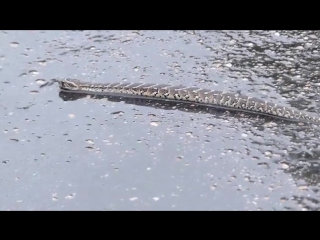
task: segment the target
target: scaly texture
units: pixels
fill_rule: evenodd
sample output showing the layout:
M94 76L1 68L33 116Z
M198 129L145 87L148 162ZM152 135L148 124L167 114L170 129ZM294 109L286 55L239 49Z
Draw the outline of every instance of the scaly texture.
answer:
M259 99L238 94L234 94L228 93L196 87L174 86L166 84L138 83L108 83L104 84L84 82L74 79L64 79L58 81L61 90L66 91L87 93L94 94L117 94L117 95L153 98L164 99L182 102L193 102L203 105L230 109L272 116L299 122L315 123L320 124L320 118L311 115L298 110L278 105L267 101L263 101Z

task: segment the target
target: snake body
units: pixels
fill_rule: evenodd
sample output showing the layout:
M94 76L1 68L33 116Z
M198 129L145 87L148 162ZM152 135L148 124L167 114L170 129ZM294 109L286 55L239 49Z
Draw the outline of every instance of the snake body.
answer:
M95 83L85 82L74 79L67 78L67 79L58 80L60 89L61 91L78 92L92 94L119 95L137 97L153 98L183 102L187 102L196 103L202 105L230 109L252 113L260 114L298 122L303 122L320 124L320 118L304 112L287 107L277 105L268 101L264 101L260 99L239 94L228 93L220 91L213 90L196 87L177 86L166 84L142 83L132 83L128 82L120 83Z

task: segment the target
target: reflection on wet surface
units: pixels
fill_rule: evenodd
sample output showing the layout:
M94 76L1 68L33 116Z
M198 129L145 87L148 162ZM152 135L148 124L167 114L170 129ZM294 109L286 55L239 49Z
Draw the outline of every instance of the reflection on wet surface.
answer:
M281 210L285 209L306 210L319 210L319 148L320 126L295 123L243 113L206 108L188 104L112 97L106 98L94 96L59 92L57 84L39 88L54 78L69 77L98 82L129 81L191 85L223 91L237 92L298 109L319 114L319 33L314 31L1 31L0 36L0 74L3 79L0 83L0 113L2 165L0 169L2 196L0 203L1 209L96 209L117 210L121 209L140 210L160 209L251 210Z

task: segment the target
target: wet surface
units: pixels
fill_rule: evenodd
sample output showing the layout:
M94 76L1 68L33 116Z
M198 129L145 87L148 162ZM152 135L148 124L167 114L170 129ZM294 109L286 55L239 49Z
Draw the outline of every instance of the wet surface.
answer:
M59 92L57 84L42 88L38 87L54 78L67 77L96 82L110 82L125 81L192 85L224 91L237 92L298 109L319 114L319 36L317 31L1 31L0 36L0 116L0 142L1 162L0 166L1 210L181 210L318 210L320 206L319 187L320 127L277 120L272 118L187 105L120 98L98 98L94 96Z

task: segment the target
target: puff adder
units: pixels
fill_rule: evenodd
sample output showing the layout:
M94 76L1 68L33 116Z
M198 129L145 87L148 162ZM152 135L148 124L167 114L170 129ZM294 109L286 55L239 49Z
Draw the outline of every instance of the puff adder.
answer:
M260 99L239 94L228 93L219 91L196 87L176 86L165 84L143 83L132 83L128 82L122 83L104 83L104 84L85 82L79 80L67 78L68 79L55 80L59 82L59 86L62 91L77 92L92 94L119 95L137 97L153 98L183 102L187 102L196 103L202 105L230 109L247 112L271 116L298 122L303 122L320 124L320 118L304 112L287 107L277 105L268 101L264 101Z

